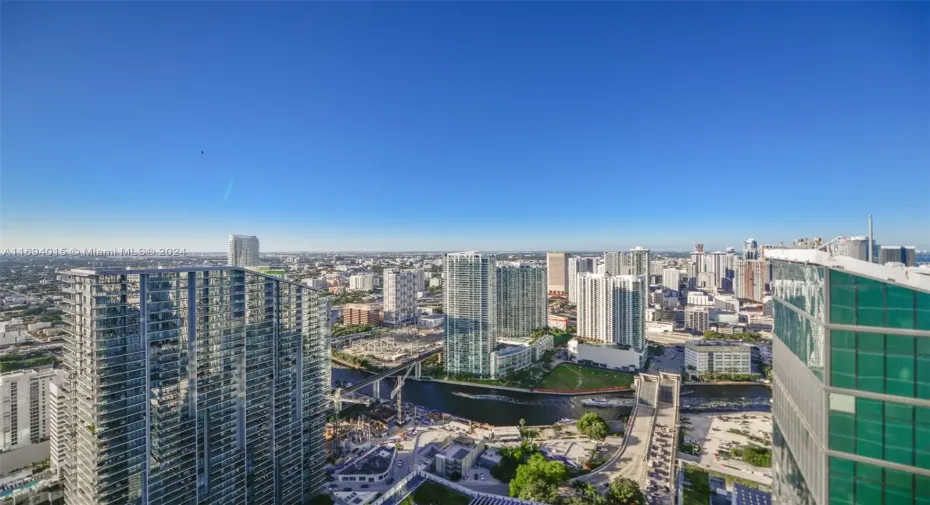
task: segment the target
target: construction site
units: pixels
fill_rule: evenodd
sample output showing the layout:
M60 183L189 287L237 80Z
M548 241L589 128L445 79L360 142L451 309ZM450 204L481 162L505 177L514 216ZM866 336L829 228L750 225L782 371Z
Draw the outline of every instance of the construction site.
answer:
M443 335L438 332L420 332L416 330L399 329L386 332L382 332L365 339L360 339L341 349L342 353L358 358L363 358L373 365L388 368L396 366L423 353L442 345Z

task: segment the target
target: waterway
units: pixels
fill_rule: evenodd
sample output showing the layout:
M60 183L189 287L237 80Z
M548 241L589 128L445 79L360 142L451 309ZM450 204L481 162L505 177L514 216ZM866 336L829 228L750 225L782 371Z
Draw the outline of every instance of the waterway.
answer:
M582 399L595 397L616 398L632 398L633 393L600 394L580 396L543 395L484 388L408 380L403 388L403 400L431 409L438 410L460 417L496 425L515 425L523 418L528 425L552 424L562 419L578 419L587 412L596 412L607 420L617 419L630 413L630 407L604 408L587 407L582 405ZM681 397L682 412L695 411L723 411L733 408L760 410L768 410L771 388L758 385L739 385L735 386L693 387L683 386L682 391L694 391ZM346 381L354 383L365 379L369 374L356 370L334 367L332 371L333 381ZM394 385L394 379L382 381L381 396L387 400ZM478 398L454 395L454 392L464 393ZM364 388L361 393L371 395L371 388Z

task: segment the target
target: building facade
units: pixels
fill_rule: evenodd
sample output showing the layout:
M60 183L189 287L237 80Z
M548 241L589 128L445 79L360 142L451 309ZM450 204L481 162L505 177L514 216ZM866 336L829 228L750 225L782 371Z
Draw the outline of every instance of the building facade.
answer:
M707 309L703 307L689 307L684 310L684 329L695 332L703 332L709 329L709 313Z
M348 325L370 325L368 324L379 325L381 322L381 305L374 303L353 303L347 304L343 307L343 324Z
M764 260L742 260L736 259L734 266L734 293L737 298L759 302L761 302L765 294L765 289L767 282L766 274L767 270Z
M568 300L573 303L577 303L578 279L578 275L588 273L596 273L596 265L595 258L577 257L570 257L568 260Z
M630 250L630 271L631 275L644 276L647 285L649 281L651 272L650 271L650 250L646 248L637 247Z
M648 298L646 281L643 276L609 276L601 274L579 274L579 296L577 304L578 316L578 335L585 339L599 342L629 346L637 352L642 352L645 346L645 310L648 304Z
M444 264L445 285L443 290L446 333L445 337L444 360L447 374L466 374L482 377L491 377L490 355L494 348L497 317L497 272L496 259L493 254L474 252L446 253Z
M499 337L525 336L536 330L547 327L547 311L548 307L546 269L542 267L528 264L501 264L497 269L497 318L496 330Z
M304 286L235 267L105 270L72 270L62 275L65 296L67 333L62 364L68 375L59 398L60 471L67 505L272 503L298 505L322 491L325 482L323 436L330 382L329 301L318 292Z
M729 343L713 342L694 342L685 344L684 361L686 368L693 373L733 373L748 374L752 373L751 364L752 351L750 346Z
M384 269L383 277L384 323L389 326L401 326L416 323L417 318L416 295L418 289L423 289L417 287L421 274L415 270Z
M258 237L241 235L229 235L228 244L227 265L231 266L242 267L259 266L259 241Z
M21 370L0 374L0 451L10 451L32 444L37 444L49 439L49 415L48 406L49 386L56 377L56 371L51 368Z
M818 250L769 249L765 257L773 262L774 362L773 389L774 446L773 451L773 502L780 505L877 504L930 504L930 277L903 268L879 265Z
M603 255L603 260L605 267L604 273L611 276L622 275L630 275L630 255L622 252L605 252Z
M372 291L375 287L375 278L374 274L357 274L349 277L348 282L348 289L354 291Z
M882 264L889 263L899 263L911 267L916 266L916 248L913 246L881 246L878 257L878 262Z
M662 286L666 289L676 291L680 289L682 275L681 271L675 268L666 268L662 270Z
M568 259L570 255L563 252L549 252L547 255L547 288L549 293L558 294L567 294L568 286Z

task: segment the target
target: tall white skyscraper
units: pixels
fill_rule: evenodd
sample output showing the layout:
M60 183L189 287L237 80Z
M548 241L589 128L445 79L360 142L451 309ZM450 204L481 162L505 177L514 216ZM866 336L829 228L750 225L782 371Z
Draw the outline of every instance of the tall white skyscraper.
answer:
M416 293L418 289L417 285L420 275L416 270L385 269L383 273L383 295L384 323L389 326L400 326L415 323L417 315L416 306Z
M603 254L603 259L605 266L605 274L612 276L621 275L630 275L630 255L627 253L610 251Z
M546 271L544 267L518 263L506 263L498 266L497 281L498 318L496 328L498 337L519 337L528 336L532 331L547 327L547 286Z
M650 250L646 248L637 247L630 250L630 259L631 275L645 276L645 281L648 285L650 273Z
M446 253L444 264L444 305L446 334L445 338L444 357L447 374L466 374L483 377L491 377L490 360L495 341L495 329L497 317L497 274L496 259L493 254L474 252Z
M230 266L244 267L259 266L259 239L254 236L237 235L229 234L227 264Z
M355 291L372 291L375 286L375 278L374 274L358 274L350 276L348 280L349 284L348 289Z
M568 300L573 303L576 303L577 298L576 294L577 290L577 278L579 274L596 272L596 265L595 258L577 257L570 257L568 260Z
M705 264L705 270L708 275L709 287L719 290L723 287L724 283L723 279L727 277L728 253L717 251L709 253L704 256Z
M679 288L682 272L675 268L666 268L662 270L662 284L665 289L673 290L677 291Z
M578 335L583 338L605 343L627 345L637 352L642 352L645 347L645 310L648 304L648 286L643 276L610 276L599 274L583 274L578 276L579 280L578 299Z

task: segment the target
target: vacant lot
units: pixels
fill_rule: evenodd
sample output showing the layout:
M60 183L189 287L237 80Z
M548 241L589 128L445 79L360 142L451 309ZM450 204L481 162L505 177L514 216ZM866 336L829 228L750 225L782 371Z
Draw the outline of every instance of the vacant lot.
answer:
M537 387L545 389L574 390L602 388L632 385L634 375L629 373L583 366L567 363L560 364L541 380Z

